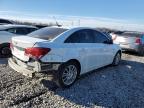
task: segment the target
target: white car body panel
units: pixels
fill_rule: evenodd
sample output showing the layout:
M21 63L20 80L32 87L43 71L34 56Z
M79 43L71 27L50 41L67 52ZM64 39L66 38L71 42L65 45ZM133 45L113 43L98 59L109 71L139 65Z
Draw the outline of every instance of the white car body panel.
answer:
M14 36L14 34L8 32L2 31L0 31L0 44L3 43L10 43L12 36Z
M18 28L16 29L21 28L35 28L35 29L37 28L33 26L21 25L8 24L6 25L0 25L0 44L5 43L10 43L11 42L11 38L17 36L22 36L17 34L15 34L4 30L9 29Z
M140 34L133 34L135 35L131 34L127 34L129 35L122 33L124 34L117 34L111 33L112 39L113 37L113 42L116 44L120 45L120 47L124 50L132 51L139 52L141 48L142 50L144 46L144 36L143 36ZM141 45L140 43L136 43L137 38L138 39L141 39Z
M16 37L12 38L12 42L14 45L15 46L23 47L24 48L31 47L35 47L50 48L51 50L50 52L40 59L42 61L40 62L49 63L57 62L64 63L72 59L74 59L80 62L81 67L81 71L80 74L83 74L92 70L108 65L112 63L115 56L118 51L121 51L121 48L117 45L113 44L95 43L64 43L65 39L69 37L70 35L76 31L83 29L85 29L80 27L78 28L71 29L61 34L54 39L50 41L48 41L41 39L29 37ZM23 61L29 61L29 57L25 55L24 56L24 51L20 51L16 48L13 49L12 54L18 58Z
M13 37L12 40L14 46L22 47L23 49L26 48L33 47L36 42L43 42L47 40L45 40L39 39L26 36L22 36L18 37ZM29 57L24 55L24 50L20 50L16 47L14 47L14 49L12 51L13 55L19 58L24 61L28 61L29 59Z

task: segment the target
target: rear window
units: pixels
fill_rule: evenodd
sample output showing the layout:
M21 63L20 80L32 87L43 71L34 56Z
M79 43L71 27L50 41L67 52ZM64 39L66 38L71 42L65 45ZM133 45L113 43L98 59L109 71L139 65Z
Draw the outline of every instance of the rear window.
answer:
M28 36L38 38L40 39L51 40L53 39L62 33L66 31L67 31L67 29L59 28L54 28L47 27L40 29L33 32L29 34L28 35Z

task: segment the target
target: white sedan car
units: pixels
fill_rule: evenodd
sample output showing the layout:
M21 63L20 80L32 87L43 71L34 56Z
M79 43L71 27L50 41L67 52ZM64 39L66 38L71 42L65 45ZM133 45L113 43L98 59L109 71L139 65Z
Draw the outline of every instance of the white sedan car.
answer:
M15 70L16 71L21 73L26 76L33 77L38 74L48 75L50 73L54 73L54 81L61 87L68 87L72 85L80 75L99 68L110 64L117 65L118 65L121 59L121 49L118 45L114 44L109 36L102 33L92 28L84 27L78 27L67 29L68 28L47 27L36 31L32 33L28 36L20 37L13 37L12 40L12 44L11 46L13 57L9 59L9 66Z
M8 25L0 25L0 57L9 55L10 53L10 47L9 49L11 38L14 36L21 35L25 35L32 32L32 31L37 30L37 28L33 26L23 25L16 25L12 24L14 25L10 24L6 24Z

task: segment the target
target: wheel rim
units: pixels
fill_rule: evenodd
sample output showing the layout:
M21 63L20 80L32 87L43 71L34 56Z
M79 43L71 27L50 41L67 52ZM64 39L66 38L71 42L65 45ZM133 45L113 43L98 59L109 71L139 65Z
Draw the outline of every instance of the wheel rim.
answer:
M120 54L117 54L116 58L115 59L115 64L118 65L120 61L121 57L120 58Z
M77 70L76 66L72 65L70 65L65 68L63 73L62 76L63 83L66 85L71 85L75 80L77 76Z
M9 55L10 53L10 48L6 47L1 49L3 50L1 51L2 55Z

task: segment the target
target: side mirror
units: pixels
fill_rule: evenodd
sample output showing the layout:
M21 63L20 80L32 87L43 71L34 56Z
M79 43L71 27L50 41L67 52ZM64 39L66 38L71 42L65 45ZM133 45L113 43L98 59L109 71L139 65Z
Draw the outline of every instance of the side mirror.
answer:
M108 41L104 41L104 44L113 44L113 40L106 40Z

